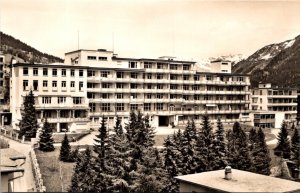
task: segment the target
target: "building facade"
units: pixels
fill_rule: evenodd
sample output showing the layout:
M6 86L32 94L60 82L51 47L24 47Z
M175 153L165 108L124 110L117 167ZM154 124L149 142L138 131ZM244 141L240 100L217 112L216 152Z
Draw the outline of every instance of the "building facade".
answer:
M114 125L116 116L120 117L123 124L127 122L131 110L139 110L144 114L149 114L152 127L185 125L188 120L194 118L196 123L201 123L201 115L208 114L213 122L219 118L225 123L233 123L237 121L250 124L250 93L249 89L250 83L248 76L231 73L231 63L227 61L212 61L210 71L202 70L194 61L181 61L171 57L161 57L157 59L135 58L122 58L110 51L101 50L79 50L71 52L65 54L65 64L12 64L12 73L11 99L16 99L11 106L14 122L20 121L23 98L31 88L36 97L36 105L40 122L45 116L53 124L58 132L64 127L70 131L76 131L79 126L71 126L78 116L81 123L88 123L84 120L89 118L90 124L82 124L82 128L98 128L102 116L106 117L109 128ZM80 105L73 101L80 97ZM46 68L48 75L43 75ZM71 74L75 70L75 76Z
M46 118L51 125L55 132L68 131L80 131L89 129L89 110L86 84L87 86L87 69L79 66L73 66L61 64L29 64L17 63L12 65L11 74L10 107L12 115L12 119L13 127L17 127L22 117L21 115L23 108L24 97L32 90L35 97L35 107L37 112L38 122L42 123Z
M253 111L253 122L254 126L266 128L279 128L283 120L284 121L289 124L290 124L296 121L297 113L297 89L289 88L284 88L272 87L272 85L268 83L269 84L259 84L258 88L252 89L252 94L251 96L252 100L251 107Z

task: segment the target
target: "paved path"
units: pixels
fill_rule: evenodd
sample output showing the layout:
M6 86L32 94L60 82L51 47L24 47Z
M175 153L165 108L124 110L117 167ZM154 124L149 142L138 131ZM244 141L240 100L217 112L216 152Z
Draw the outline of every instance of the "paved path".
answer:
M276 137L276 138L270 141L265 142L268 144L266 145L272 145L277 144L278 140L277 139L278 134L280 130L281 129L271 129L271 133L275 135Z
M26 160L24 165L20 166L25 169L24 176L19 180L18 181L20 182L20 186L18 183L18 188L16 185L15 187L15 191L18 192L33 192L34 190L34 182L35 184L33 173L31 162L31 160L29 156L30 148L31 150L31 145L27 144L24 144L10 139L3 136L0 136L0 138L4 138L4 139L9 141L10 148L11 148L17 151L26 156Z

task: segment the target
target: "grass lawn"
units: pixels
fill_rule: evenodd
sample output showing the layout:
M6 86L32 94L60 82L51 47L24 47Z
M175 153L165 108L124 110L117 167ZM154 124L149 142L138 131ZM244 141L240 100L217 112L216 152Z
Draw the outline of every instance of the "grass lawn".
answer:
M47 192L60 192L64 191L65 192L67 191L70 184L72 175L73 173L74 163L68 163L59 161L59 156L60 148L56 147L55 151L51 152L44 152L37 150L35 150L42 176L44 183ZM60 178L60 164L61 165L62 181ZM62 188L63 185L63 190Z
M164 141L167 137L169 135L155 135L154 139L155 141L155 146L163 146Z

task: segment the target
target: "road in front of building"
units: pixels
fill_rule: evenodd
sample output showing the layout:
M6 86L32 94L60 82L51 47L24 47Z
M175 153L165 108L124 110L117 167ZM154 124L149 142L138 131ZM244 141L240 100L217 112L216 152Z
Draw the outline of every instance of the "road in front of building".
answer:
M18 184L14 184L14 191L19 192L33 192L34 190L34 185L35 183L33 173L30 156L29 155L31 147L31 145L29 144L24 144L10 139L3 136L0 136L2 138L3 138L9 142L10 148L14 149L15 150L21 154L26 156L25 164L20 167L23 168L24 168L24 176L16 182Z

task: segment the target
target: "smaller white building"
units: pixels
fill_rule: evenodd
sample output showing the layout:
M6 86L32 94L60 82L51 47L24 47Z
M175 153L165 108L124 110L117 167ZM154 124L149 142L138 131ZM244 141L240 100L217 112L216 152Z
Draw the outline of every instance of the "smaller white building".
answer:
M297 113L297 89L293 88L284 88L274 87L269 83L264 84L259 84L258 88L252 89L251 98L252 120L253 120L252 124L255 126L265 128L280 128L282 121L284 121L289 124L291 124L296 121Z

